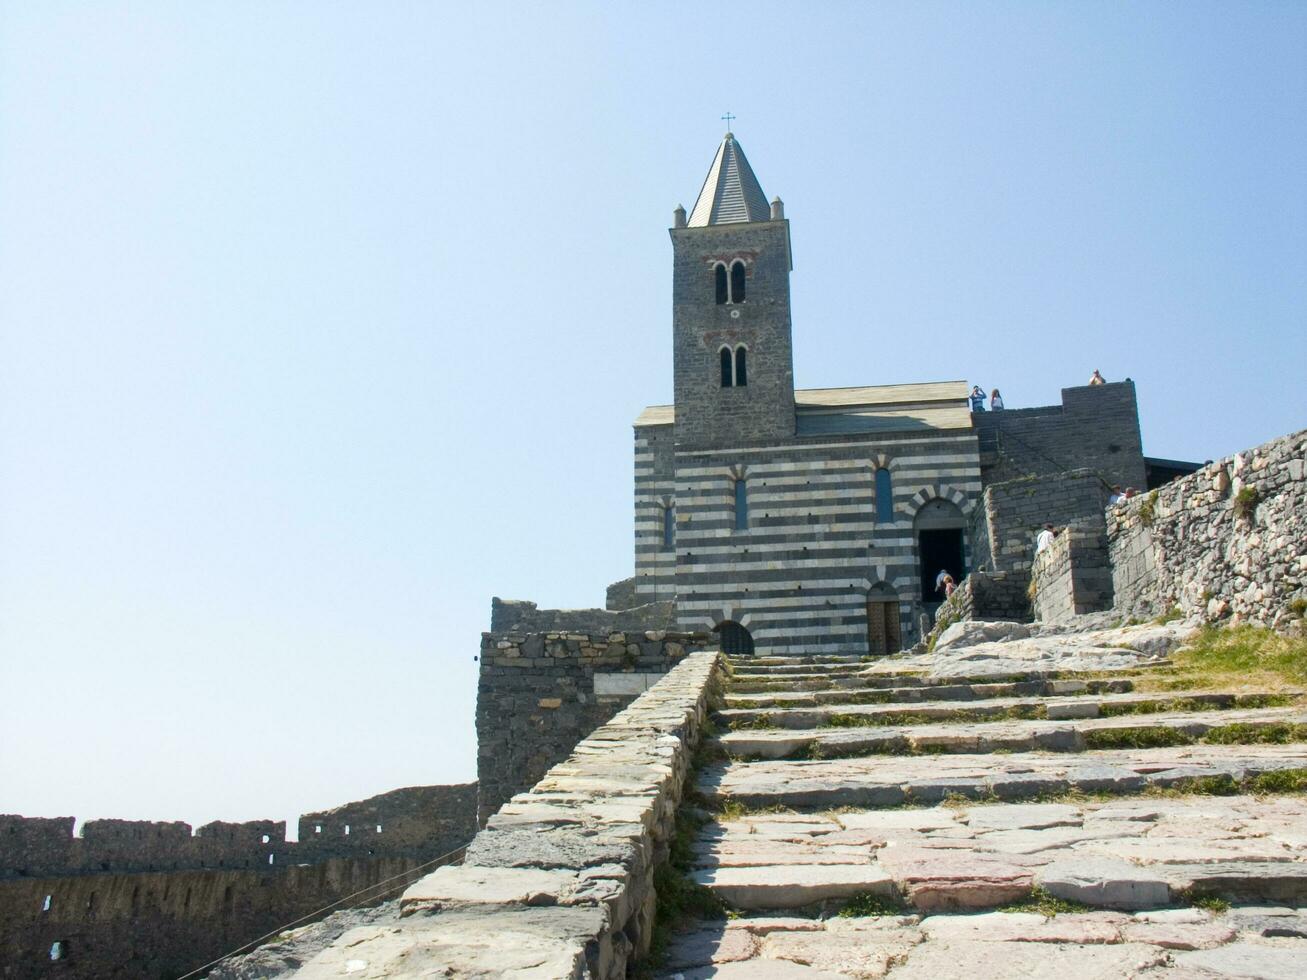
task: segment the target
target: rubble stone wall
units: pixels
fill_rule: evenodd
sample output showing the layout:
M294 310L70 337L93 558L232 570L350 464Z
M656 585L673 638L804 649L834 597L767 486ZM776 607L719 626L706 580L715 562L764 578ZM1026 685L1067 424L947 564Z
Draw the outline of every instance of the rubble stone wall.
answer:
M1196 613L1213 622L1230 618L1275 628L1302 617L1302 603L1307 600L1307 484L1304 480L1307 451L1307 429L1209 464L1195 473L1112 508L1107 515L1107 530L1117 610L1128 616L1151 618L1177 607L1186 615Z
M1029 573L1033 559L1036 536L1045 522L1060 527L1074 525L1099 530L1105 527L1104 511L1109 490L1097 473L1088 469L1076 469L1068 472L1006 482L986 487L983 497L986 527L985 538L990 555L988 570Z
M478 748L479 819L483 821L512 796L532 786L554 765L566 758L579 742L651 686L690 651L717 648L717 637L712 634L651 630L639 632L565 633L485 633L482 638L476 719Z
M617 631L634 631L665 630L676 626L676 610L674 601L653 602L621 609L539 609L536 603L525 600L506 600L496 597L492 599L491 631L497 633L536 633L565 632L591 634L606 634Z
M1111 609L1113 599L1113 579L1105 532L1069 526L1058 534L1051 545L1035 557L1032 570L1035 619L1047 623L1067 623L1077 615Z

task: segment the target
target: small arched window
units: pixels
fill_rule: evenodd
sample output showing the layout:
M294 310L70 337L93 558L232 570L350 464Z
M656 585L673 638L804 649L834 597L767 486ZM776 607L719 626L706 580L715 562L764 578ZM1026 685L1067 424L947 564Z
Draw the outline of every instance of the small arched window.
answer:
M737 479L734 484L734 506L735 510L734 521L735 530L744 530L748 528L748 508L747 485L745 479Z
M745 267L742 261L737 260L731 265L730 284L731 303L743 303L745 299Z
M747 350L742 344L736 348L735 355L735 385L741 387L747 385Z
M720 351L720 367L721 387L732 387L734 383L734 371L731 350L726 347L722 347Z
M674 515L674 507L670 505L664 507L662 512L663 522L662 534L663 536L663 550L671 550L674 546L675 526Z
M729 298L728 289L728 277L726 268L724 264L718 263L714 268L716 305L723 305L727 303Z
M886 467L877 468L875 476L876 504L876 518L878 522L889 522L893 521L892 480L890 472Z

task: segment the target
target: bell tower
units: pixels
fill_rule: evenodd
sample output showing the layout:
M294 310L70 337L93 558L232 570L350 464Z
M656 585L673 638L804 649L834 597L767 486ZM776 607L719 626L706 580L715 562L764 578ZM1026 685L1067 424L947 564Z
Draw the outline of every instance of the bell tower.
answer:
M689 218L682 207L676 208L671 236L674 251L673 294L675 437L678 449L759 444L795 436L795 420L789 279L792 264L788 224L778 197L769 204L735 136L727 131L719 147Z

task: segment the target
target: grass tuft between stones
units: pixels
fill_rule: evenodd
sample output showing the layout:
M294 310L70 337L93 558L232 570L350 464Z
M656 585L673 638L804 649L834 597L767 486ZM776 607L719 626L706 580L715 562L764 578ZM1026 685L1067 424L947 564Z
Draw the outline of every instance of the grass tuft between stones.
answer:
M860 892L851 897L838 913L840 918L852 918L902 915L906 910L895 901L886 897L868 892Z
M1027 898L1001 907L996 911L1008 913L1033 913L1051 917L1061 914L1070 914L1091 911L1090 907L1078 902L1062 899L1052 895L1041 886L1035 886Z

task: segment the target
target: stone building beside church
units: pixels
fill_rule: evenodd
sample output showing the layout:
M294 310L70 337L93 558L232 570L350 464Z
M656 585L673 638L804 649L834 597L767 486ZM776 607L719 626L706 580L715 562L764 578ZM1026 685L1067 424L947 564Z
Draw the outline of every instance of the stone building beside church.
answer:
M1132 383L1066 389L1061 406L971 414L966 381L795 390L790 280L793 263L788 221L779 197L769 203L737 140L725 134L691 212L677 207L670 233L673 249L673 405L649 407L635 420L635 598L640 604L674 600L677 626L686 630L714 628L729 652L859 654L893 652L918 640L920 618L943 599L934 582L943 569L960 582L971 568L976 506L987 482L1044 476L1087 465L1101 482L1144 486L1147 479Z

